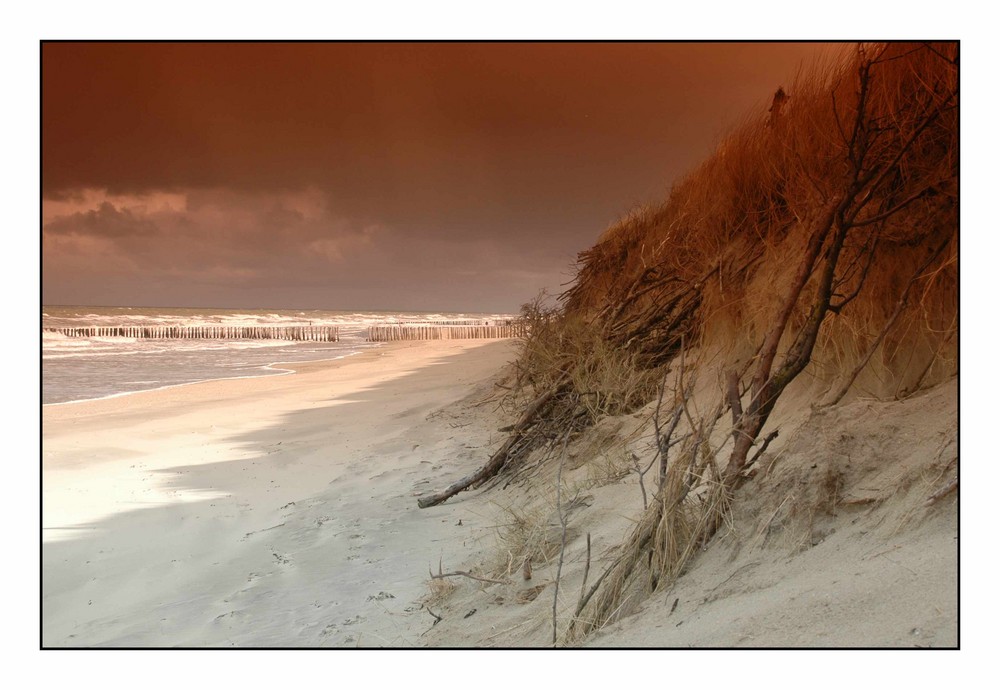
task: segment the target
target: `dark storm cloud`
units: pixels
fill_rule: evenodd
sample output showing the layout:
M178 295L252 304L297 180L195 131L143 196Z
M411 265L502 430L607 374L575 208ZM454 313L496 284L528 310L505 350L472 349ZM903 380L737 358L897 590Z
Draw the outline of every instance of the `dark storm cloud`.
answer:
M105 200L88 202L100 204L96 210L57 215L43 225L43 237L63 236L105 240L103 251L113 251L142 261L151 274L160 269L187 269L192 275L211 267L230 267L249 273L277 264L286 257L298 262L309 258L321 263L338 263L354 250L368 243L376 229L349 223L331 214L322 195L314 191L291 193L236 192L229 190L195 190L187 193L173 195L173 203L150 207L142 197L118 196Z
M147 218L137 218L128 209L121 211L105 200L97 209L79 213L66 217L61 217L45 226L45 232L56 234L88 234L107 237L122 237L148 235L158 232L156 225Z
M213 299L225 299L225 305L251 294L255 304L279 306L294 297L296 305L323 307L333 295L351 295L353 299L404 299L406 308L436 307L449 302L457 308L511 308L496 296L520 290L526 297L560 277L551 270L551 257L541 252L513 262L509 245L499 238L482 237L471 233L456 240L428 237L399 228L357 223L339 216L322 193L315 190L280 193L201 189L160 198L94 193L66 202L43 224L43 280L47 290L69 290L70 284L98 285L103 292L113 282L134 283L127 295L146 304L169 304L174 294L201 304L213 304L198 292L208 289ZM79 205L97 206L91 211L72 210ZM114 219L102 226L99 219Z
M575 254L590 245L609 222L635 204L663 197L671 182L705 156L724 127L752 105L763 108L774 88L789 81L799 63L829 49L814 44L52 44L43 45L43 192L45 200L43 279L46 301L65 301L109 293L107 274L90 270L84 257L97 253L127 280L128 266L140 271L120 299L146 292L163 304L198 296L170 284L170 276L214 286L199 296L201 302L252 306L262 298L254 289L320 307L404 307L393 299L423 300L427 307L484 308L514 308L542 285L557 288Z

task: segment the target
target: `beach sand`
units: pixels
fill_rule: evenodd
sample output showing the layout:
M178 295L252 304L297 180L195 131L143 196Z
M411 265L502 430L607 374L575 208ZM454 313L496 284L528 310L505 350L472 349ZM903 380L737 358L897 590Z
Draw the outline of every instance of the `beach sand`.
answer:
M434 510L418 510L415 496L444 486L482 464L495 431L488 406L467 404L492 395L490 380L513 355L512 341L436 341L396 344L337 361L290 365L295 375L208 382L90 402L43 408L42 646L137 646L141 647L414 646L434 621L419 602L427 593L428 567L464 557L470 545L462 535L485 532L481 520L460 497Z
M641 491L633 474L603 478L616 456L614 438L644 453L651 408L602 422L569 444L565 486L579 504L568 520L565 565L558 574L555 463L535 472L530 482L517 481L459 494L441 505L420 511L416 496L442 489L481 466L506 437L497 429L511 421L498 406L497 376L515 354L512 341L433 341L394 344L342 360L291 365L297 373L267 378L215 381L84 403L43 408L42 642L45 647L186 647L549 646L555 580L561 576L560 627L564 630L588 572L586 538L593 537L595 574L607 566L641 510ZM820 413L792 399L774 415L782 425L769 478L734 504L733 522L670 589L636 601L623 618L579 644L614 647L871 646L955 646L958 640L957 501L954 493L928 506L927 499L955 470L958 390L951 381L901 403L860 400ZM517 549L501 537L518 516L555 547L534 565L533 579L523 582L519 563L499 563ZM461 576L431 580L438 568L504 580L496 583ZM827 495L829 477L837 477L834 500Z

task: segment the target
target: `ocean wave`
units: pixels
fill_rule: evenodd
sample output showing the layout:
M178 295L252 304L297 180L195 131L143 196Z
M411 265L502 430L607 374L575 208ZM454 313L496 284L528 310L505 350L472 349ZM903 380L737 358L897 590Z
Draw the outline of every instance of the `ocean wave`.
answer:
M113 392L82 392L72 399L58 400L43 403L43 406L76 404L90 401L116 398L146 392L168 389L214 381L250 379L287 375L295 372L294 365L324 361L335 361L359 354L362 350L349 350L340 352L336 356L295 361L277 361L255 365L254 368L258 373L229 376L208 376L196 377L165 384L161 381L132 381L131 384L144 386L136 390L121 390ZM163 384L146 387L158 383ZM125 381L119 385L126 385Z
M126 311L120 308L110 308L104 311L47 308L43 315L43 328L54 328L128 326L185 326L192 327L212 325L285 326L296 325L364 327L373 324L415 321L428 322L454 320L481 319L493 320L515 318L508 314L485 313L475 314L464 312L449 313L445 312L323 311L306 311L300 310L272 311L234 310L230 311L206 310L200 313L191 313L199 310L176 310L138 309Z

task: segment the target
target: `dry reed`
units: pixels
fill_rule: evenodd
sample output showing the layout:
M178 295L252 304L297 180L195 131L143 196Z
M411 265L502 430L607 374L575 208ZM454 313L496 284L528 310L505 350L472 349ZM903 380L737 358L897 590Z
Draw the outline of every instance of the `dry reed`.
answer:
M521 354L523 384L570 375L579 391L608 388L604 359L623 369L611 375L626 381L636 397L598 398L586 415L618 413L653 397L664 365L671 366L686 347L717 353L711 365L719 381L735 375L735 392L705 416L686 412L687 438L671 454L662 483L615 560L580 606L571 633L580 635L619 616L636 584L645 579L647 591L674 581L697 551L730 517L730 504L752 461L744 455L724 467L723 443L711 434L725 407L733 407L733 440L750 428L752 443L774 405L742 380L750 367L758 367L754 386L782 377L776 395L803 370L792 360L805 361L814 382L868 395L897 398L955 376L957 363L957 44L858 45L826 66L798 75L779 114L752 113L721 141L714 155L672 189L666 203L632 210L579 257L576 281L561 297L563 308L532 312L545 326ZM749 411L759 423L747 426L741 398L750 394ZM761 346L776 335L775 349L761 365ZM816 234L826 221L836 232ZM836 475L826 490L837 497ZM787 304L787 320L774 324ZM642 371L659 372L648 381Z

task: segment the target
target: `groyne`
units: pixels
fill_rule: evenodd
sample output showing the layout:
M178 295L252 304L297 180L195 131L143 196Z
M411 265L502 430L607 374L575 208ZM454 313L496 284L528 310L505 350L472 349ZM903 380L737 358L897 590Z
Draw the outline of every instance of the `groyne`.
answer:
M525 327L519 323L509 321L491 325L469 325L463 326L435 325L374 325L368 327L368 341L379 342L410 340L509 338L520 337L525 334Z
M196 326L134 326L104 326L61 328L44 328L43 332L58 333L68 337L92 338L97 337L117 337L143 339L208 339L231 340L278 340L335 342L340 340L339 326L324 326L302 325L298 326L218 325Z

